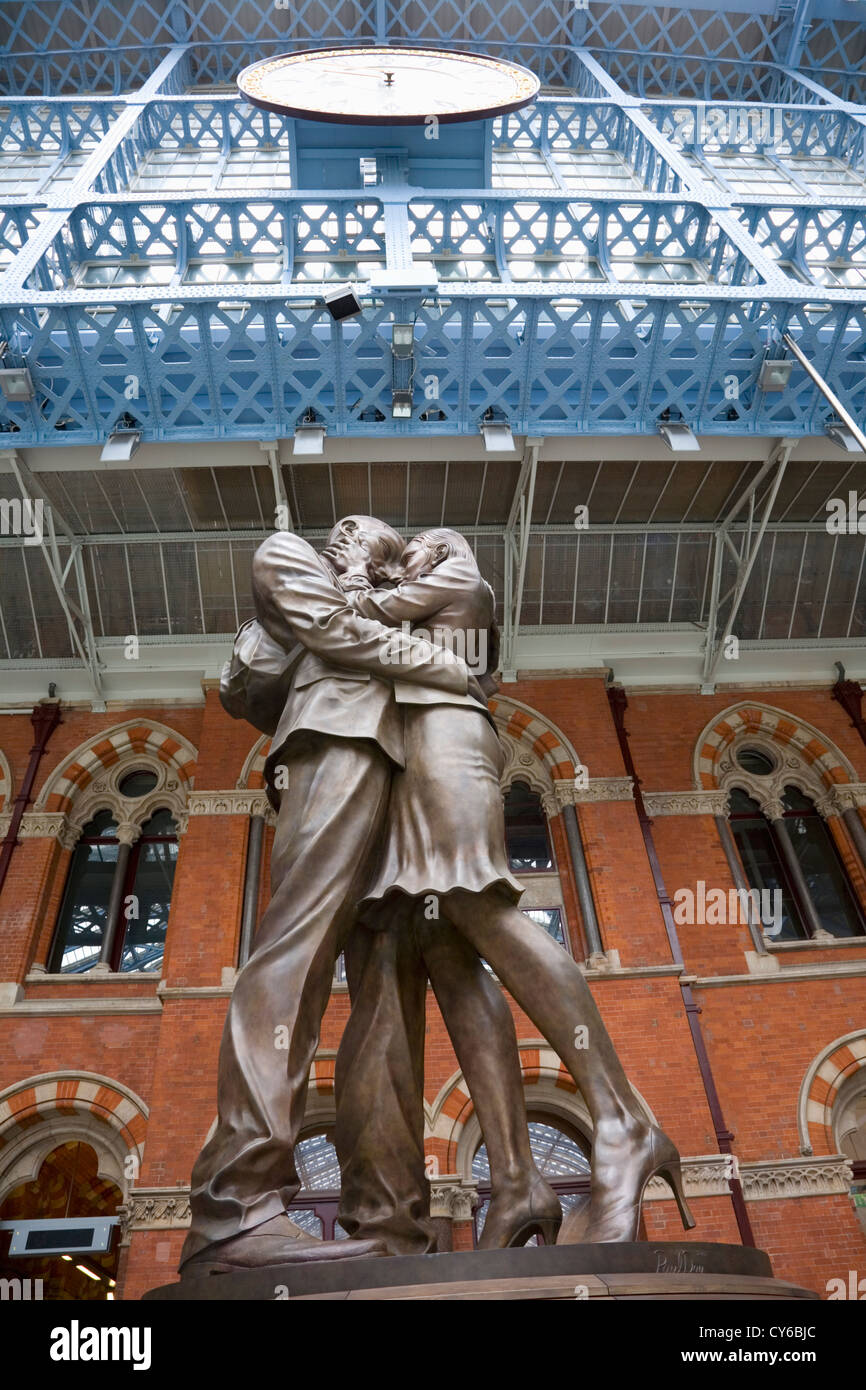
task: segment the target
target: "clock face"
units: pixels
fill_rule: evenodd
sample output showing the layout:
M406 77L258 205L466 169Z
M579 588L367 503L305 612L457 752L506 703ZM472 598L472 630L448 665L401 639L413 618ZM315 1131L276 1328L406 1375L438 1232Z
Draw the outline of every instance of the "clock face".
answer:
M518 109L535 99L541 83L529 70L511 63L475 54L425 48L365 47L315 50L284 55L254 63L242 71L238 79L239 90L251 103L279 113L315 120L359 124L426 124L432 116L442 123L479 119Z

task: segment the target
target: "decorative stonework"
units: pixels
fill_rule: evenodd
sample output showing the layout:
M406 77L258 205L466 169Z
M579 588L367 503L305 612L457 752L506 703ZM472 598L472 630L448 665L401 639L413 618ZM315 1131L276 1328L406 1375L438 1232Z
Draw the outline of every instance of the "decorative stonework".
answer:
M135 1092L110 1077L90 1072L60 1071L29 1077L0 1092L0 1195L4 1195L17 1182L35 1180L41 1161L58 1142L78 1138L94 1147L101 1164L99 1170L124 1190L130 1174L140 1171L148 1116L147 1106Z
M526 766L540 765L548 791L557 778L574 778L580 761L575 751L561 731L539 712L510 698L498 694L489 703L491 714L507 749L515 747L520 755L529 755Z
M188 815L264 815L269 808L266 792L258 790L245 790L235 789L228 791L204 791L191 793L188 799L187 808Z
M736 1160L733 1155L718 1154L682 1158L682 1168L686 1195L692 1198L729 1195L731 1178L736 1177ZM672 1200L671 1190L664 1179L655 1176L647 1185L645 1200Z
M773 1160L753 1162L741 1167L740 1174L745 1197L748 1201L773 1200L847 1194L853 1180L853 1172L850 1161L841 1155L831 1155L826 1157Z
M101 732L80 745L49 775L36 801L35 810L71 812L74 804L77 811L83 797L88 801L117 795L117 783L126 772L138 767L145 767L156 772L160 780L157 788L165 805L165 791L180 793L181 800L193 783L197 753L193 745L179 733L153 720L142 717ZM150 804L155 792L136 799L136 803Z
M860 786L853 767L840 751L818 730L789 712L756 702L746 701L732 706L715 716L698 737L694 758L695 784L707 790L741 787L761 805L779 798L786 784L796 786L806 795L816 800L844 785ZM737 764L737 753L744 747L757 747L775 764L773 773L765 777L745 773Z
M857 810L861 808L866 808L866 783L846 783L835 785L826 796L826 810L816 800L816 806L821 815L842 815L847 810Z
M723 790L713 790L697 791L693 790L680 792L648 792L643 795L643 801L647 814L652 818L663 816L690 816L699 815L726 816L728 812L728 792Z
M574 787L574 804L579 804L618 801L634 801L634 790L632 779L627 776L617 778L590 778L588 786L584 787Z
M430 1213L432 1218L449 1218L453 1221L467 1221L472 1219L473 1211L478 1203L478 1192L474 1184L462 1182L457 1175L443 1175L430 1180Z
M125 1243L132 1231L184 1229L189 1227L191 1220L189 1186L172 1188L132 1189L125 1204L119 1208L121 1235L121 1241Z
M270 751L271 741L267 735L262 735L253 745L246 758L236 785L238 790L261 790L264 786L264 770L267 757Z
M798 1125L801 1143L801 1153L835 1155L837 1146L834 1130L834 1109L840 1089L849 1078L866 1067L866 1029L860 1029L837 1038L815 1057L801 1084L798 1108Z

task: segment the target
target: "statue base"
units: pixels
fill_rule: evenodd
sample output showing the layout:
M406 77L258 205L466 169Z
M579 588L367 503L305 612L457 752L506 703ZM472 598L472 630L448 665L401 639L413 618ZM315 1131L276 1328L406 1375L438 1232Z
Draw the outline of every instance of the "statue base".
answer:
M185 1280L150 1290L144 1300L175 1301L248 1300L550 1300L817 1300L816 1293L773 1278L769 1259L765 1252L747 1247L709 1243L640 1242L539 1247L382 1258L362 1258L282 1266Z

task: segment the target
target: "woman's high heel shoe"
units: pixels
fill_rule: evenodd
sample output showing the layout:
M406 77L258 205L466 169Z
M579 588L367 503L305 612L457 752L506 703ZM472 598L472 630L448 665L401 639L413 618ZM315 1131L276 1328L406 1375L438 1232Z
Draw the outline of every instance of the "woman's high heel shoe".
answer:
M575 1214L564 1223L558 1243L594 1243L637 1240L642 1202L647 1184L655 1176L663 1177L672 1190L684 1228L692 1229L696 1223L685 1197L680 1155L670 1139L656 1126L644 1130L640 1138L598 1134L593 1145L592 1192L588 1212Z
M555 1244L562 1221L562 1210L556 1194L543 1179L538 1178L526 1196L509 1201L504 1197L493 1196L478 1243L479 1250L522 1246L534 1235L541 1235L545 1244Z

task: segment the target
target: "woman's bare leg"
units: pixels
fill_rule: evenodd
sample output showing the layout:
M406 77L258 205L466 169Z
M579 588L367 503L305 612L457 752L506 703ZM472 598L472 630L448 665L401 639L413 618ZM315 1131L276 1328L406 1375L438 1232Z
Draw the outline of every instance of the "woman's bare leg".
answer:
M483 1134L490 1163L492 1198L481 1241L485 1248L507 1245L522 1229L529 1233L532 1216L543 1221L546 1241L560 1225L560 1206L555 1194L537 1170L530 1148L517 1041L512 1016L505 998L467 939L444 920L429 921L416 909L415 932L426 968L474 1105Z
M494 887L476 895L459 889L442 898L440 909L489 964L558 1054L582 1092L593 1119L592 1196L585 1237L596 1241L636 1239L641 1193L648 1176L659 1166L655 1159L677 1162L678 1156L668 1138L648 1123L635 1097L582 972L562 948L532 923Z

